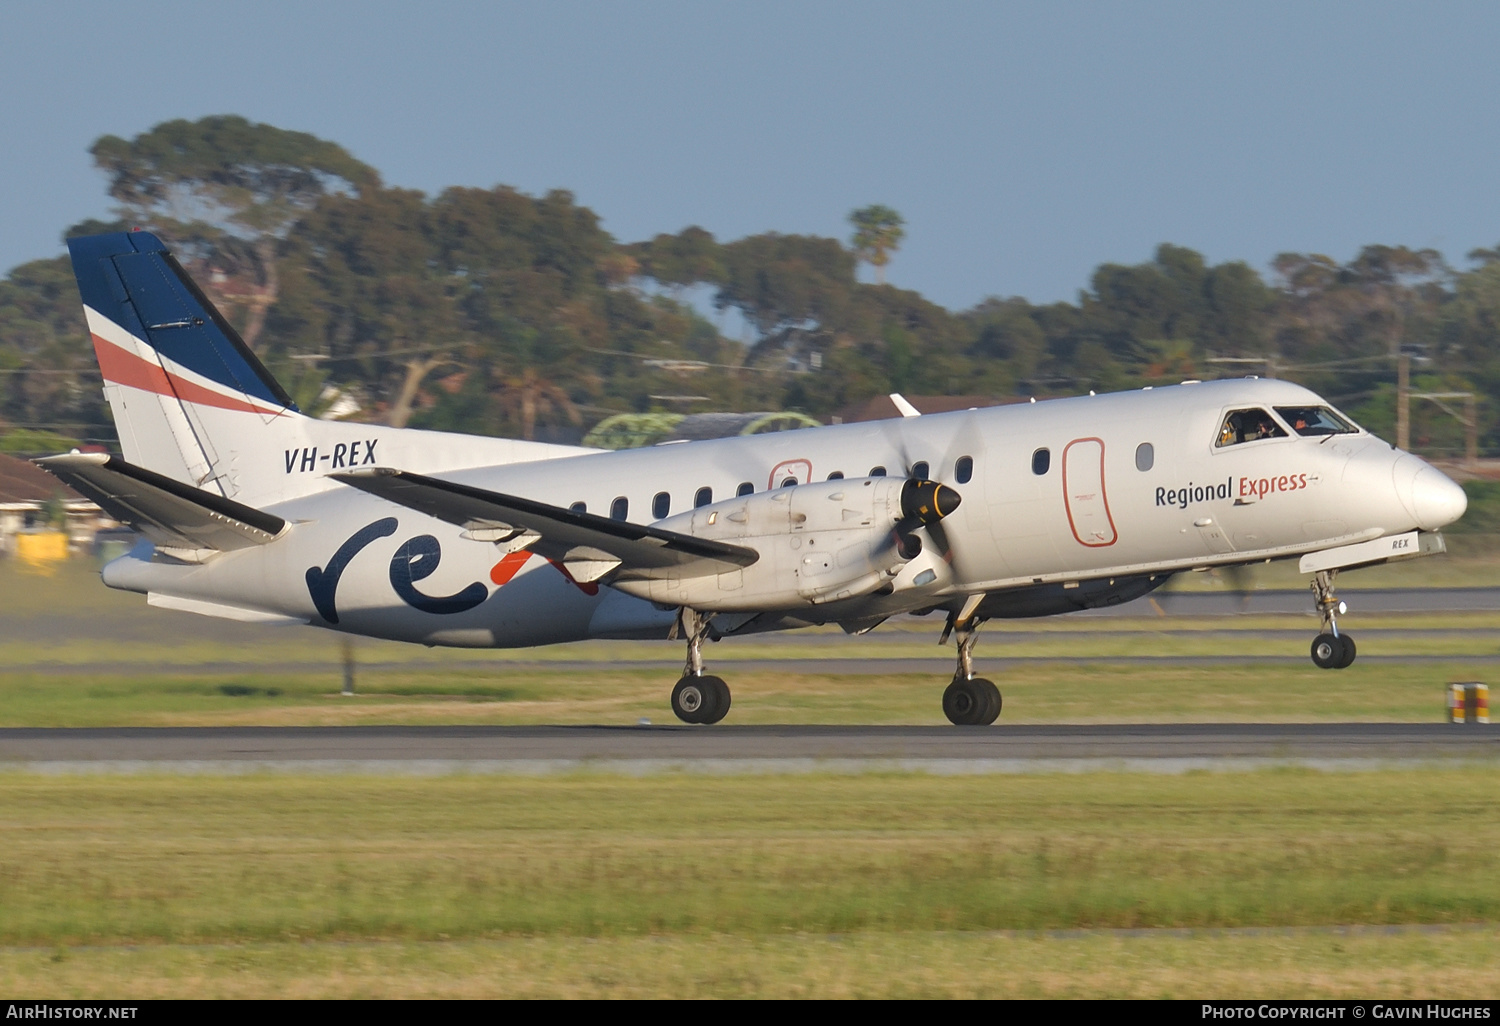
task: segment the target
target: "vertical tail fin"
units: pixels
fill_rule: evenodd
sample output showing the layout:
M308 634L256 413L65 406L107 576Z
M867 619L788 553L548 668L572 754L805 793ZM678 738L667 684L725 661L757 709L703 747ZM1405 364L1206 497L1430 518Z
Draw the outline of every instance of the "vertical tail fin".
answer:
M296 405L156 237L143 231L69 239L68 244L92 340L125 458L132 463L183 482L229 495L226 454L217 451L207 423L216 410L252 415L266 422L297 413Z
M567 446L313 419L302 415L289 397L156 237L142 231L70 239L68 243L90 332L126 462L257 508L343 486L326 475L356 467L387 465L431 473L464 468L550 459L589 451Z

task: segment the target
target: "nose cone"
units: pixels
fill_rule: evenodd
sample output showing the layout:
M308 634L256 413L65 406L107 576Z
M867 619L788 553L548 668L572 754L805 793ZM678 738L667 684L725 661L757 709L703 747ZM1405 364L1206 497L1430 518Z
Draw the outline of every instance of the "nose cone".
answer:
M947 486L928 480L908 480L903 486L900 500L903 517L925 524L935 523L953 512L961 504L961 497L957 491Z
M1411 483L1411 505L1419 526L1426 530L1434 530L1455 522L1461 518L1467 507L1467 495L1458 484L1435 468L1427 465L1415 475Z

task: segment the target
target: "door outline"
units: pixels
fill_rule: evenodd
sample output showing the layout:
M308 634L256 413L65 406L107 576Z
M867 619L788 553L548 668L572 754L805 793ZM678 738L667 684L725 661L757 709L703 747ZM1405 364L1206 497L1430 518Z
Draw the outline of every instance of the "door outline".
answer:
M1071 440L1063 450L1062 467L1062 478L1065 511L1074 539L1086 547L1108 547L1116 543L1118 535L1108 504L1104 462L1105 442L1099 437L1087 437ZM1108 541L1087 541L1080 535L1073 516L1071 491L1069 483L1069 457L1072 447L1086 443L1097 443L1099 450L1099 497L1109 529Z

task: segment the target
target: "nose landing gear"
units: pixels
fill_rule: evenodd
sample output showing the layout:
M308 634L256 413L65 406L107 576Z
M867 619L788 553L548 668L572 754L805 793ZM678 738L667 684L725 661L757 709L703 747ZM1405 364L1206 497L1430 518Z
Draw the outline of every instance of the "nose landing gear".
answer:
M683 677L674 686L671 696L672 710L679 719L689 724L714 724L723 719L730 709L732 698L728 685L720 677L704 674L701 647L703 639L709 635L709 625L713 615L705 616L694 609L683 608L671 636L675 637L686 636L688 648Z
M991 725L998 717L1002 708L1002 696L997 686L989 679L973 677L973 649L981 621L972 617L972 608L966 608L967 616L962 613L951 615L942 637L945 642L949 634L955 634L958 648L955 676L944 692L942 703L944 714L954 725Z
M1339 669L1348 667L1356 658L1356 647L1352 637L1339 631L1336 617L1347 610L1346 604L1336 598L1335 581L1337 569L1316 572L1311 587L1316 608L1322 619L1323 631L1313 641L1311 647L1311 657L1314 664L1323 669Z

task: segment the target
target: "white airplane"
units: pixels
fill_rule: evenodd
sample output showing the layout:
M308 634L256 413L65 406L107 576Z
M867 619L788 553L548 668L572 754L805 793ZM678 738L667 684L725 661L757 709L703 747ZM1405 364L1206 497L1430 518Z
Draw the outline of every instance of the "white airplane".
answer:
M688 723L717 723L731 707L728 685L703 671L704 639L830 623L861 634L895 614L941 610L957 646L957 668L941 704L953 724L991 724L1002 708L997 686L973 673L973 644L987 618L1041 616L1125 602L1149 593L1180 571L1299 557L1323 623L1311 652L1318 667L1348 667L1356 646L1338 626L1337 571L1444 551L1439 529L1464 514L1465 492L1433 466L1370 435L1310 390L1281 380L1210 381L921 417L897 396L903 418L615 452L306 418L154 235L138 232L70 239L72 260L124 457L74 452L37 461L146 539L102 571L107 586L143 593L156 606L240 620L293 623L429 645L514 648L593 638L674 639L687 645L686 669L670 695L674 714Z

